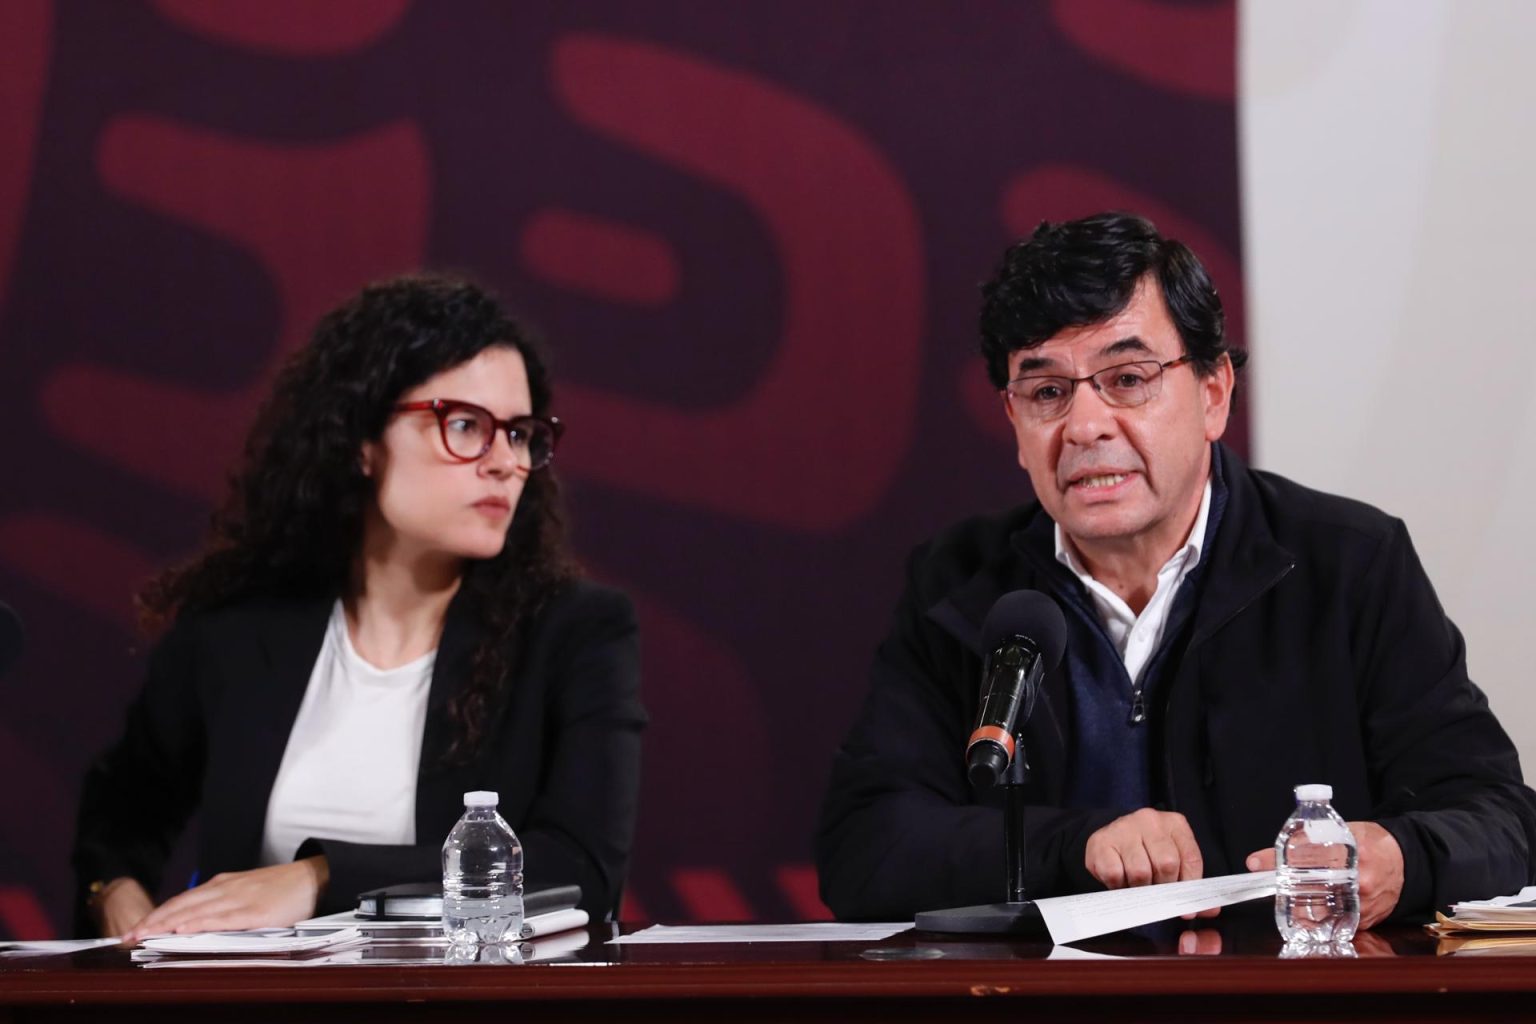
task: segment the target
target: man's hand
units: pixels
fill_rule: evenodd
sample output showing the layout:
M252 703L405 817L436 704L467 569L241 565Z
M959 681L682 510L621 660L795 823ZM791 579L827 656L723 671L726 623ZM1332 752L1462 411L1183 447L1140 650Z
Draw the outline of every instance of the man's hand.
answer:
M1396 908L1404 882L1404 864L1401 848L1391 833L1375 822L1357 821L1347 823L1357 842L1360 891L1360 930L1368 929L1384 920ZM1245 865L1252 871L1272 870L1275 866L1275 855L1272 847L1249 854Z
M134 878L124 876L107 883L92 907L101 935L108 937L125 935L155 909L153 901L141 884Z
M1089 873L1109 889L1202 878L1203 858L1188 822L1182 814L1143 808L1119 818L1093 833L1086 844L1085 865Z
M170 899L136 924L124 938L136 942L150 935L226 929L230 930L289 925L312 915L329 876L327 860L321 855L294 862L247 871L220 874L199 886Z

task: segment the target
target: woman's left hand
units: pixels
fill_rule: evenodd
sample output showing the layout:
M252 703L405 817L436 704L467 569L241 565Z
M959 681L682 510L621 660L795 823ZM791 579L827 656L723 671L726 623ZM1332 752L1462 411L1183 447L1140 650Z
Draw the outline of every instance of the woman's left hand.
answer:
M324 856L317 855L287 864L216 875L203 884L171 898L139 922L124 939L135 943L150 935L287 926L312 916L330 874Z

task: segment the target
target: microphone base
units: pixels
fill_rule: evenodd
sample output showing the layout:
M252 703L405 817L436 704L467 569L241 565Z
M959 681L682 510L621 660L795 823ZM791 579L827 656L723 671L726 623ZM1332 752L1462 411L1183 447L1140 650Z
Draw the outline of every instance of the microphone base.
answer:
M1049 932L1037 907L1031 900L1013 903L997 903L923 912L915 914L914 927L920 931L955 934L980 934L1005 935L1050 941Z

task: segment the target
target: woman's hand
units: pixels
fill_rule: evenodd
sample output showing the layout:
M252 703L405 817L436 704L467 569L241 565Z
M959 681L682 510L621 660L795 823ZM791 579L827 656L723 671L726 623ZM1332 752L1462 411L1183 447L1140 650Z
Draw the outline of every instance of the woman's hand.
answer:
M125 935L154 910L154 903L148 893L135 878L124 876L108 882L91 902L91 910L96 920L101 935L108 937Z
M218 874L198 887L179 894L139 921L124 937L135 943L146 937L159 934L244 929L290 925L313 915L319 896L328 881L328 865L324 857L317 855L299 861L247 871Z

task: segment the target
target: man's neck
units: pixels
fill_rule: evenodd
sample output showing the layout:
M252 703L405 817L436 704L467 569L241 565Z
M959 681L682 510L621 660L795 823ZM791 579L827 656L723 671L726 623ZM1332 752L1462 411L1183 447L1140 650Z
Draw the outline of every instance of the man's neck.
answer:
M1062 539L1089 575L1115 593L1135 614L1140 615L1157 591L1159 572L1189 540L1205 499L1207 486L1202 486L1183 515L1169 520L1165 529L1131 537L1081 540L1062 533Z

